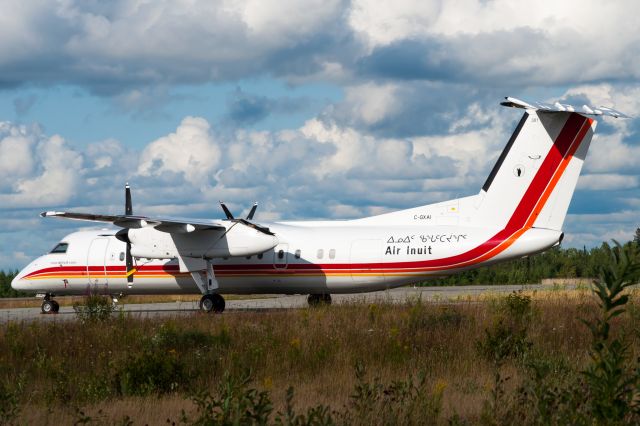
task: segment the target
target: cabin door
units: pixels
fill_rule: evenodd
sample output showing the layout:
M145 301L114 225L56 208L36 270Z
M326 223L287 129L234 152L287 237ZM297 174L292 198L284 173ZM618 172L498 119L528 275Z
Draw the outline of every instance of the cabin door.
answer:
M90 244L87 259L87 274L90 286L106 286L108 283L108 276L107 278L105 263L109 241L109 238L95 238Z

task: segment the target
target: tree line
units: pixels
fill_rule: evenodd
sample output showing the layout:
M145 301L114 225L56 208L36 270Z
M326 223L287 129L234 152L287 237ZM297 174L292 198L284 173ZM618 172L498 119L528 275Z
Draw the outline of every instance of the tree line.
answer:
M18 271L17 270L13 272L0 271L0 298L15 297L20 297L27 296L27 293L17 291L11 288L11 282L13 278L17 275Z
M600 246L589 249L585 247L583 249L555 247L543 253L528 257L468 271L442 278L426 281L423 285L462 285L485 284L519 284L540 283L543 278L588 278L597 277L599 269L607 264L609 260L609 243L603 242ZM0 297L19 297L26 296L29 294L11 289L11 281L19 271L10 272L0 271ZM640 247L640 228L637 228L633 240L626 243L622 246L634 244Z
M423 285L462 285L485 284L527 284L540 283L542 279L551 278L594 278L598 276L598 271L609 262L610 244L603 242L600 246L589 249L565 248L558 246L539 254L524 258L496 264L491 266L480 268L433 280L426 281ZM637 228L633 239L622 246L635 245L640 246L640 228Z

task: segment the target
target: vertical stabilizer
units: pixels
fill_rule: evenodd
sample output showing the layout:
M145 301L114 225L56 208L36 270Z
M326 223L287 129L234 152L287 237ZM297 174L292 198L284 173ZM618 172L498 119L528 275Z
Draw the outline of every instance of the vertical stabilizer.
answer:
M531 109L525 112L481 190L479 197L481 201L478 207L479 219L485 223L500 223L506 228L527 228L533 226L557 230L561 229L584 160L595 128L595 121L579 113L556 111L551 112Z

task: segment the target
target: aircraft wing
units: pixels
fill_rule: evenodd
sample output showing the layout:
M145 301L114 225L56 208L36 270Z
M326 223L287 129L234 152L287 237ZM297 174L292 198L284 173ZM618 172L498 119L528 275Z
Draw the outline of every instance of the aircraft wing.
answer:
M163 217L152 217L132 215L106 215L75 212L69 212L47 211L40 214L41 217L56 217L75 220L95 222L110 223L116 226L129 229L134 228L153 227L160 231L171 233L187 233L199 230L215 230L226 231L227 227L221 220L209 220Z

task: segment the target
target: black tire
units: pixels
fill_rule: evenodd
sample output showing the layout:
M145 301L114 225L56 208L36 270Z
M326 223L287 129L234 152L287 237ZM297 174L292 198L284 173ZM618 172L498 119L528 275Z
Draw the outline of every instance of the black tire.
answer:
M331 295L329 294L323 294L321 298L322 303L326 304L327 305L331 305L332 301Z
M221 313L224 311L225 307L226 304L224 299L221 295L217 294L212 294L214 303L213 311L216 313Z
M56 301L51 301L53 305L53 311L54 313L58 313L60 308L59 303Z
M221 295L217 294L208 294L201 297L200 304L199 303L200 308L203 312L207 312L222 313L225 308L225 300Z
M54 309L54 305L52 301L50 300L44 300L42 303L41 309L42 313L47 314L49 314L55 312Z

